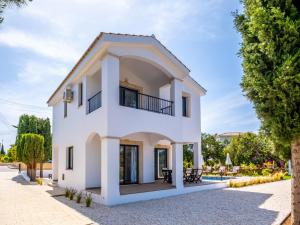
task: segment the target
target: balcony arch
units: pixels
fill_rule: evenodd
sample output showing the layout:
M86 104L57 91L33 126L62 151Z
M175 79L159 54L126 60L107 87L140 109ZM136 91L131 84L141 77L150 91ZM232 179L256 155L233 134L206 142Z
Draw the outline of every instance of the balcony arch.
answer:
M151 64L161 70L165 73L171 78L174 78L182 80L187 76L188 76L189 72L185 69L184 69L172 61L170 58L163 54L156 48L152 46L123 46L117 45L119 46L113 46L109 47L108 52L109 53L113 55L117 56L121 58L128 58L137 59L148 63Z

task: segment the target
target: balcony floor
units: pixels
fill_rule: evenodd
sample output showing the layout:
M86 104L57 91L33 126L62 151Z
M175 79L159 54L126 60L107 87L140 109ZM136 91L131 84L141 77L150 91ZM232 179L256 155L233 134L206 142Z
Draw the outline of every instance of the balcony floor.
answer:
M120 185L120 194L123 195L133 194L140 193L156 191L163 190L174 189L175 187L171 185L173 184L164 183L160 180L159 180L152 183L136 184L124 185ZM210 182L204 181L200 183L188 183L184 184L184 187L203 186L201 185L213 184ZM98 188L90 188L86 190L88 191L95 194L101 194L101 189L100 187Z

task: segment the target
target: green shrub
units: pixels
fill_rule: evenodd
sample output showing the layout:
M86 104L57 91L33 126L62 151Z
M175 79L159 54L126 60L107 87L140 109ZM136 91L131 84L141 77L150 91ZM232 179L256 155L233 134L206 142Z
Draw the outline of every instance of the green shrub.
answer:
M72 188L70 190L69 199L72 200L73 200L74 196L76 193L77 192L76 189Z
M76 196L76 202L79 203L81 202L82 196L82 192L79 192Z
M92 202L92 197L91 193L87 194L86 193L85 204L86 202L86 207L90 207Z
M0 161L5 163L12 162L12 158L6 155L3 155L0 160Z
M277 172L271 176L262 176L254 178L252 178L246 181L242 181L236 180L237 181L230 180L228 186L229 184L229 187L237 188L251 185L267 183L272 182L279 181L284 179L285 174L281 172Z
M70 188L65 188L65 193L64 194L66 198L69 198L70 194Z
M288 173L287 173L285 174L284 175L283 180L290 180L291 178L290 174L289 176Z
M268 175L272 174L272 170L268 168L266 168L262 170L262 175L264 176L268 176Z
M37 178L36 180L37 184L42 185L43 185L43 179L41 178Z

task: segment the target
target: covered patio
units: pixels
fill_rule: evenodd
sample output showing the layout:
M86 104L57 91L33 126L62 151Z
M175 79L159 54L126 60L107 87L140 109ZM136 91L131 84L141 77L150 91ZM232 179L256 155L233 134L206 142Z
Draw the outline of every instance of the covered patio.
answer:
M165 183L160 180L158 180L152 183L135 184L125 185L120 185L120 195L125 195L141 193L157 191L163 190L176 189L176 187L169 183ZM202 182L194 183L186 183L184 184L184 188L186 188L200 186L206 185L213 184L213 182L203 181ZM101 188L87 188L86 191L94 194L101 195Z

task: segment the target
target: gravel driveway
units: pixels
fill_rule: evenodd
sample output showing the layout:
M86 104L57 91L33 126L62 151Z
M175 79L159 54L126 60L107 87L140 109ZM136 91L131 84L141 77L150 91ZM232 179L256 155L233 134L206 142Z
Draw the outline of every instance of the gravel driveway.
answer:
M290 211L290 181L283 181L272 183L253 186L237 189L225 189L199 192L156 200L134 203L112 207L111 208L96 204L93 204L92 208L87 208L82 204L78 204L63 197L50 197L46 190L50 188L46 186L34 186L21 184L16 172L0 172L0 200L2 206L0 212L1 224L60 224L91 224L114 225L124 224L131 225L168 224L189 225L218 225L235 225L278 224ZM8 213L10 217L1 217Z

